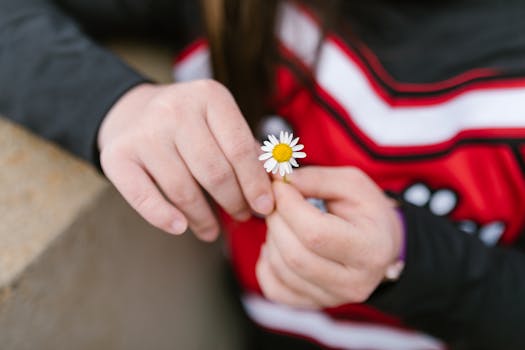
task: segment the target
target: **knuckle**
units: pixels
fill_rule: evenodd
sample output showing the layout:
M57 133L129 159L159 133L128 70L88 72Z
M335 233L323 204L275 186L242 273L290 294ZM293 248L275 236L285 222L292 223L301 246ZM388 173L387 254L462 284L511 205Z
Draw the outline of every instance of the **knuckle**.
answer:
M190 188L184 189L184 186L174 186L170 191L168 195L171 200L179 206L183 208L192 207L199 202L200 196L196 189Z
M195 86L203 91L207 94L227 93L228 91L226 87L224 85L217 81L212 79L203 79L195 82L194 81Z
M147 145L151 150L158 147L166 142L165 131L159 126L152 127L145 127L141 132L138 138L139 144Z
M170 115L177 115L177 113L173 113L175 106L170 99L167 94L161 94L152 98L149 102L145 111L148 117L156 117Z
M305 262L302 255L294 250L290 250L283 254L283 259L288 267L296 271L301 271L303 270L305 266Z
M195 111L195 107L189 98L173 97L174 93L157 95L150 101L145 109L144 113L146 125L146 129L158 129L158 131L167 132L173 132L175 127L181 125L185 120L185 116ZM180 101L184 101L186 103L181 103Z
M229 147L227 151L228 158L237 161L245 159L251 157L255 149L253 139L247 136L245 137L241 137L235 142L234 147Z
M325 240L325 237L320 230L306 230L304 236L304 241L306 246L311 249L316 249L320 247L324 244Z
M220 187L224 185L229 182L232 176L231 171L227 167L214 164L209 164L207 174L207 179L210 186L215 187Z
M142 191L135 193L131 195L130 201L137 210L142 213L148 211L153 208L152 200L150 194Z
M169 222L168 218L164 218L163 211L159 210L160 204L156 202L151 194L144 192L138 192L131 195L129 202L143 217L153 225L161 229L165 229L169 227Z

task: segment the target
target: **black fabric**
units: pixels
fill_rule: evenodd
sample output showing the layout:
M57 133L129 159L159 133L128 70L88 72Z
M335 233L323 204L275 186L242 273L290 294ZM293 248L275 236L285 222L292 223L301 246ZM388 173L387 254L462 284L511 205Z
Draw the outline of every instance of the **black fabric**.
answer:
M199 2L190 0L91 0L55 0L57 4L76 20L88 32L93 35L102 36L109 34L113 35L118 33L138 35L142 36L146 35L151 36L153 40L162 39L176 48L182 47L191 39L202 33L199 12Z
M120 96L132 87L148 80L125 64L118 58L94 42L84 31L102 34L108 31L156 31L172 38L173 48L181 47L184 41L196 33L198 26L198 16L188 16L196 11L195 1L167 1L115 0L85 1L61 0L58 5L52 1L40 0L0 0L0 114L59 144L79 156L98 165L98 153L95 146L98 128L104 116ZM75 20L65 13L76 15Z
M505 74L525 74L525 2L521 0L498 1L494 0L427 0L423 1L411 0L393 1L389 0L343 1L344 15L343 22L347 24L344 36L355 44L362 43L370 48L391 76L400 82L423 83L431 83L447 79L471 69L480 68L493 68Z
M525 338L523 334L525 323L525 255L510 247L488 247L477 238L459 231L445 218L435 216L426 210L405 203L402 208L406 218L407 238L406 267L399 281L381 286L371 297L368 303L383 311L399 316L408 324L446 340L455 348L478 349L525 349Z
M143 77L132 70L111 54L99 47L81 32L75 22L66 16L53 4L37 0L25 0L22 5L18 0L1 0L0 5L0 113L29 128L35 132L58 143L78 155L95 163L98 157L95 151L96 134L102 118L118 98L131 87L144 81Z

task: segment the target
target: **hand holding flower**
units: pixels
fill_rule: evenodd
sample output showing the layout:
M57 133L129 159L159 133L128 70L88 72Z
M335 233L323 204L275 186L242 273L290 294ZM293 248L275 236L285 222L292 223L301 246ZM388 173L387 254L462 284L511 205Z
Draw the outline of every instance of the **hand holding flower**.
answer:
M167 85L140 84L124 94L108 113L99 129L98 140L101 165L106 175L135 210L154 226L171 233L181 234L189 227L201 240L212 241L219 235L219 225L203 192L207 192L224 210L240 221L248 219L253 211L266 215L273 210L273 199L269 180L257 160L256 141L229 91L212 79Z
M290 178L290 185L279 180L272 183L276 200L276 211L266 218L268 228L266 241L257 264L257 277L264 294L271 300L299 307L320 308L365 301L383 279L388 268L398 261L402 242L402 224L395 210L395 205L367 175L353 167L308 167L296 171ZM315 197L325 199L329 213L323 213L306 201L303 197Z

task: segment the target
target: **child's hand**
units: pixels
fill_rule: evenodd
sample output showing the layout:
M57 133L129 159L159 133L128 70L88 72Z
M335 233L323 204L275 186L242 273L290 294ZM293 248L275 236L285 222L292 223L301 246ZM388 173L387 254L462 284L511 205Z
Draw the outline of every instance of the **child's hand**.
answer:
M393 201L386 197L373 181L357 168L347 167L306 167L295 171L289 178L290 184L279 181L273 183L277 210L266 218L268 228L267 237L257 264L257 277L265 296L274 301L300 307L318 308L365 301L383 279L388 266L398 260L402 237L402 224L395 210ZM326 202L329 213L323 213L306 201L304 197L323 198Z
M145 84L133 88L118 101L105 118L98 135L101 165L106 175L126 199L148 222L165 231L178 234L183 233L189 226L198 237L204 240L212 240L217 237L219 226L201 190L200 185L229 213L241 221L250 217L250 208L262 214L269 214L273 208L273 197L270 182L258 159L256 141L230 93L219 83L209 80L199 81L161 86Z

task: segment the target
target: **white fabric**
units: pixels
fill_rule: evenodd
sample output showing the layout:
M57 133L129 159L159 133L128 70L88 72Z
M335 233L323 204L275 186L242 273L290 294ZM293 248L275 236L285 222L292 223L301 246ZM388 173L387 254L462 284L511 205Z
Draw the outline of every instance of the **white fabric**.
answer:
M194 80L212 78L211 70L210 53L207 45L202 45L197 48L181 61L176 63L173 70L173 77L176 82L182 82Z
M514 127L525 127L525 88L489 89L468 91L448 101L430 106L407 106L392 107L375 92L361 68L346 55L334 42L327 40L322 44L316 75L318 84L342 106L346 109L355 124L378 145L387 146L423 146L447 141L463 130ZM319 36L319 29L312 19L305 15L293 5L288 4L283 6L283 15L280 29L281 39L286 47L309 65L313 62L317 40Z
M279 330L314 339L323 345L336 348L356 350L362 349L387 350L425 350L444 349L443 343L423 333L408 331L404 331L385 326L337 320L331 318L321 312L291 308L286 306L273 303L255 294L248 294L243 296L242 300L245 310L252 319L259 324L270 329Z

